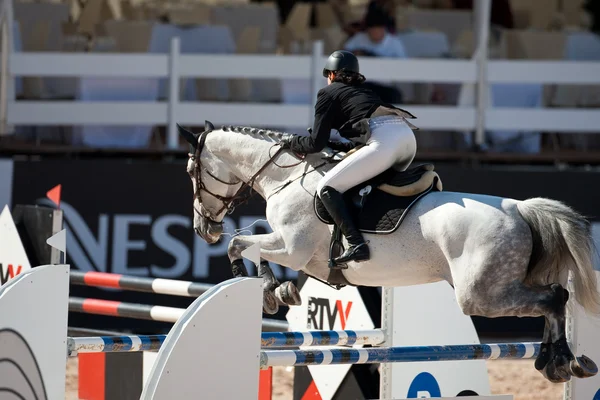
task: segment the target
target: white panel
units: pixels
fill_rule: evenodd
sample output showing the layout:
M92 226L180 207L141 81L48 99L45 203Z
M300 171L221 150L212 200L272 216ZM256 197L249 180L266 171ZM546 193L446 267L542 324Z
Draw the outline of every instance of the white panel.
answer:
M371 58L360 58L361 73L371 80L423 82L476 82L476 64L474 61L429 59L425 60L415 59L393 59Z
M158 352L143 351L142 374L142 385L146 385L151 372L154 365L158 356Z
M12 124L34 124L45 125L78 124L118 125L167 124L167 103L139 102L96 102L92 103L19 101L9 104L8 118ZM309 117L312 107L308 105L233 103L188 102L177 105L177 122L184 125L203 124L206 119L217 125L233 124L258 127L276 127L281 126L306 128L309 123ZM440 130L455 129L463 130L474 129L475 119L475 110L471 108L440 107L434 106L415 106L408 109L418 118L410 121L422 129Z
M13 75L72 76L154 77L166 77L168 73L168 56L164 54L83 54L28 52L11 55L10 66ZM179 71L182 76L191 77L285 78L310 78L311 56L233 55L180 55L179 60ZM385 59L360 58L361 70L369 79L378 80L437 82L474 82L476 78L476 65L474 61L455 60ZM323 65L325 61L324 57L316 64Z
M59 101L53 102L19 101L8 104L8 118L11 124L20 125L72 125L85 124L110 125L136 125L165 124L167 120L167 104L154 102L69 102Z
M408 120L414 125L421 129L434 130L475 130L476 109L471 107L432 106L410 106L398 105L417 117L417 119Z
M479 344L479 339L470 317L463 314L457 303L454 291L446 281L429 284L393 288L393 334L387 346L416 346L466 344ZM397 399L420 397L456 396L464 390L473 390L479 395L491 395L491 389L485 360L461 361L393 363L391 367L392 390L389 397Z
M6 390L17 390L20 383L27 379L28 392L36 391L36 396L23 396L24 392L14 398L65 399L65 381L67 354L67 326L69 283L69 265L48 265L34 268L18 276L0 289L0 359L4 360L3 366L13 365L9 372L5 367L0 377L0 386Z
M13 53L10 59L10 67L12 74L17 76L30 75L57 76L167 77L168 73L168 54L113 54L109 53L95 54L79 54L39 52ZM191 77L288 78L310 78L311 55L181 55L179 71L182 76ZM475 61L439 59L382 59L360 58L361 70L371 80L386 80L433 82L476 82L476 67ZM503 82L584 84L589 83L600 83L600 62L555 61L491 60L488 64L488 77L491 83L499 83ZM321 57L321 64L325 63L325 57Z
M488 61L488 78L491 83L538 83L561 84L585 84L600 83L600 62L549 61L524 61L520 60L502 61L492 61Z
M273 127L282 126L307 128L308 124L310 109L310 105L302 105L242 103L214 103L190 102L188 103L180 103L177 113L178 117L178 123L183 124L199 124L203 125L205 120L209 120L216 125L224 125L228 124L258 127Z
M277 55L182 55L180 58L180 75L184 77L215 77L227 78L231 77L246 78L284 79L299 78L308 78L310 75L310 67L311 59L309 56Z
M61 53L29 52L25 53L12 53L10 60L10 70L13 75L20 76L30 75L35 76L101 76L124 77L166 77L168 73L167 63L168 59L167 55L161 54L110 54L106 53L94 54L89 53L85 54Z
M195 300L172 328L162 346L142 392L141 399L187 399L198 398L199 393L206 393L207 398L216 399L257 400L259 377L262 313L262 278L239 278L229 280L215 286Z
M600 337L600 317L596 317L586 314L579 304L570 301L574 306L574 316L572 330L568 338L573 345L572 349L576 357L578 356L585 355L598 365L600 365L600 346L597 341ZM596 400L600 399L600 373L595 376L586 379L572 378L566 385L566 391L570 396L565 397L566 400ZM600 287L600 271L595 272L599 289Z
M492 130L530 130L560 132L598 132L600 125L600 109L589 109L585 110L579 109L536 109L502 108L493 108L486 111L486 128Z

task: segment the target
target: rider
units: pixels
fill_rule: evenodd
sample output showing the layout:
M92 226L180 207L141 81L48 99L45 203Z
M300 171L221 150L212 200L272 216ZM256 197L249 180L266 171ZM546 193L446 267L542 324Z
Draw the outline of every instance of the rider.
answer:
M365 145L344 159L324 175L317 187L317 193L325 207L348 241L349 246L343 254L333 260L334 264L342 264L352 261L360 262L370 259L370 250L361 233L357 228L343 197L345 191L381 173L396 164L399 170L404 170L411 164L416 152L416 140L411 125L404 118L416 118L409 113L384 102L373 92L364 86L365 77L360 73L358 59L352 52L337 50L330 55L323 70L323 76L327 78L328 85L319 91L315 108L314 124L310 136L284 134L280 144L298 153L313 153L320 152L327 146L335 150L347 151L361 145ZM351 141L346 143L329 141L332 128L338 130L339 135Z

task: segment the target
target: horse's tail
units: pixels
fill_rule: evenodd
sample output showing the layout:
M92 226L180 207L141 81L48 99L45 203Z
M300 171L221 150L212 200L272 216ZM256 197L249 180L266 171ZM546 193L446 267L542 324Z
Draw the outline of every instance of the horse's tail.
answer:
M543 198L533 198L518 203L518 209L522 217L529 225L532 233L533 245L529 266L528 281L537 284L547 284L559 282L566 268L572 272L576 300L585 310L593 314L600 314L600 294L598 290L593 264L593 252L596 250L591 233L591 226L588 220L570 207L560 201Z

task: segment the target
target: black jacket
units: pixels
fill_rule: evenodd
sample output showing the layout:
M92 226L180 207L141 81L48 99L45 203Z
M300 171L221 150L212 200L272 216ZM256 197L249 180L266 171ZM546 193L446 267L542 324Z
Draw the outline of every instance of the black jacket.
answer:
M358 131L352 127L356 122L369 117L381 106L395 109L395 107L382 101L377 94L362 85L350 85L339 82L334 82L319 91L315 108L315 115L313 128L310 136L295 136L291 142L291 150L300 153L313 153L321 151L328 145L331 130L336 129L342 137L353 141L365 133ZM338 149L349 150L352 146L340 146Z

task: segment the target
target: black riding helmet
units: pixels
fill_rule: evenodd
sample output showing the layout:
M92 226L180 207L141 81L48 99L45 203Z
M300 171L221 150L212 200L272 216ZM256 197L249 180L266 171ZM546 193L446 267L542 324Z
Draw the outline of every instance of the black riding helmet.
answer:
M351 52L343 50L339 50L332 53L327 60L324 67L323 72L323 76L327 77L330 71L333 72L337 71L342 70L349 72L359 73L359 63L357 57Z

